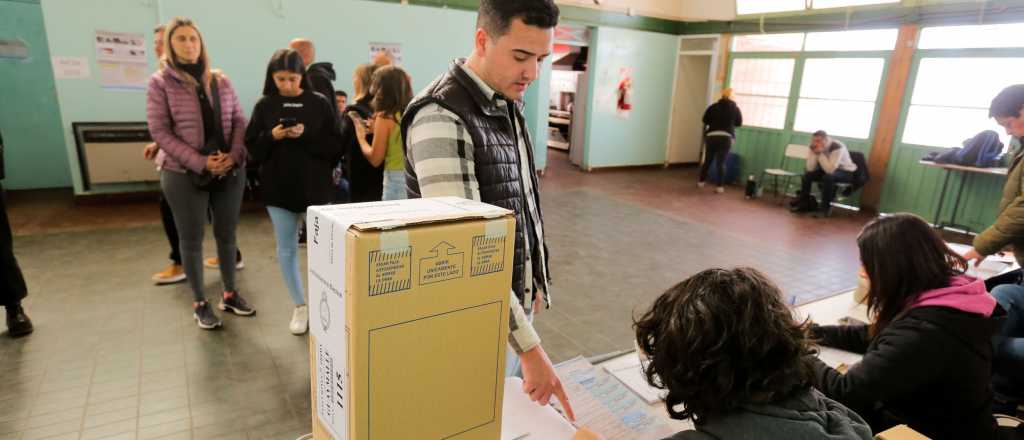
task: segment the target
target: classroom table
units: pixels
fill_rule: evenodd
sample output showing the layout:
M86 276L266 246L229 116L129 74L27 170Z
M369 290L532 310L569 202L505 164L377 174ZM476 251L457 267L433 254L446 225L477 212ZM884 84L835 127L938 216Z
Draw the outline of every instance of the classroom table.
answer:
M975 174L1000 175L1004 176L1008 174L1008 168L982 168L951 164L945 164L937 163L932 161L920 160L919 164L929 167L944 169L945 175L939 197L939 202L935 214L933 224L934 228L942 228L950 226L962 229L971 233L970 227L963 225L956 224L956 217L964 188L970 177ZM941 212L946 196L950 175L954 172L962 173L953 209L948 223L944 223L940 221Z

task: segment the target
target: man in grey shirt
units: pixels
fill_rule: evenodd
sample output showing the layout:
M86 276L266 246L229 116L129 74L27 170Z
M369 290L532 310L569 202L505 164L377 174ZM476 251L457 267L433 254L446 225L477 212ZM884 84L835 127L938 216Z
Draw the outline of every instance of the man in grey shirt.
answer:
M800 212L819 211L823 217L831 214L831 204L835 197L838 183L853 183L857 166L852 160L848 148L840 141L832 138L822 129L813 134L807 158L799 197L793 204L793 212ZM822 199L819 206L814 206L810 193L812 182L819 182Z

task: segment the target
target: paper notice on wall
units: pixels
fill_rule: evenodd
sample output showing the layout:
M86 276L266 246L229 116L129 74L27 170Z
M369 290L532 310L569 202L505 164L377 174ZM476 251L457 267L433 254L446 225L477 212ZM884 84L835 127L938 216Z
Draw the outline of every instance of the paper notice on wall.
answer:
M28 47L25 42L19 39L0 39L0 59L8 59L23 60L28 58Z
M376 62L378 56L388 57L386 58L389 59L391 64L398 65L402 65L402 51L401 44L397 43L391 43L369 42L369 58L371 63Z
M146 88L149 72L146 56L146 43L143 34L123 33L96 30L95 35L95 45L97 64L100 71L101 87L110 90L142 90Z
M55 56L51 58L55 79L80 79L89 77L90 73L88 60L84 57L65 57Z

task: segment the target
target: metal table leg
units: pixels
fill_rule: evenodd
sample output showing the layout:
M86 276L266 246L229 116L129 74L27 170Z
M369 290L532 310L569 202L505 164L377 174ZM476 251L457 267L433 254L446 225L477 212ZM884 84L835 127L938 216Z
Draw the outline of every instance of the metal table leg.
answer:
M957 226L963 226L957 224L956 217L960 203L963 191L969 178L970 178L970 173L965 172L961 171L961 178L958 191L957 197L955 201L954 207L949 221L950 225Z
M939 203L934 216L933 227L938 228L942 228L942 225L940 221L941 210L942 210L950 176L951 173L949 169L944 169L945 175L942 188L940 192Z

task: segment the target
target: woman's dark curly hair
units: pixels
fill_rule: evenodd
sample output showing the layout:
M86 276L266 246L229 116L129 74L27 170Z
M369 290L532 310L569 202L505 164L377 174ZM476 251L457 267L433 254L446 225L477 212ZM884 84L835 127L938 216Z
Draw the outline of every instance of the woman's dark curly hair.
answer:
M797 323L781 297L781 291L759 271L749 268L711 269L703 271L674 286L659 297L650 309L634 322L638 346L649 359L643 368L649 385L668 391L665 401L669 415L675 419L692 419L696 422L735 411L742 403L769 403L783 400L808 389L813 383L811 364L804 356L814 353L808 334L808 323Z

